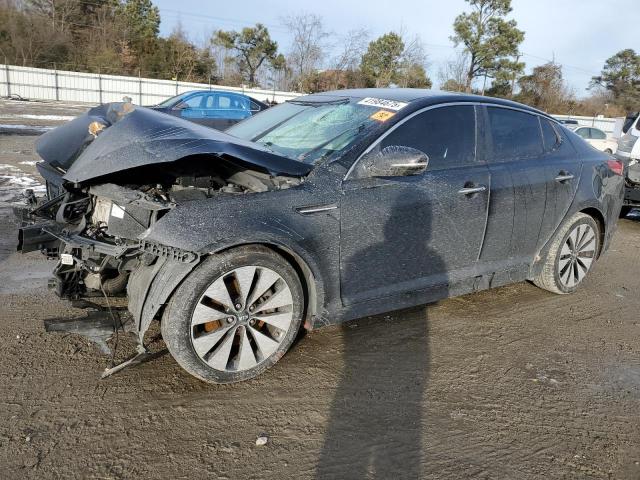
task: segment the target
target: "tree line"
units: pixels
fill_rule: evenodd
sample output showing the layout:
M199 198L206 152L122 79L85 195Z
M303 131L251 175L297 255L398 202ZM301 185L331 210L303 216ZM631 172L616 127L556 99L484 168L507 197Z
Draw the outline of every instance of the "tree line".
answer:
M374 39L366 29L355 29L340 36L328 31L321 16L310 13L294 14L280 18L280 25L290 33L292 43L283 49L272 37L267 26L260 24L235 30L215 29L201 41L194 42L179 23L167 37L160 36L160 10L149 0L0 0L0 61L27 66L130 75L237 86L242 85L307 92L346 88L391 86L431 88L434 82L427 73L428 59L422 40L403 31L390 31ZM511 0L466 0L469 8L455 18L451 40L457 54L437 71L438 87L444 90L470 92L513 99L553 113L622 115L627 112L640 110L640 55L630 48L615 54L605 62L601 74L592 78L589 97L579 100L563 77L561 65L553 61L533 67L530 74L525 74L525 64L520 50L525 34L509 16L512 11Z

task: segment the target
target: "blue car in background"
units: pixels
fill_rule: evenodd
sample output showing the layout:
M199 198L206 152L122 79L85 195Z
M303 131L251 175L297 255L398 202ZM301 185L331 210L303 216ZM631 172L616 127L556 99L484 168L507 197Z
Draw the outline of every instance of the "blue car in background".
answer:
M149 107L156 110L210 127L220 130L224 130L232 125L269 107L270 106L243 94L233 92L213 90L209 91L191 91L172 97L157 105Z

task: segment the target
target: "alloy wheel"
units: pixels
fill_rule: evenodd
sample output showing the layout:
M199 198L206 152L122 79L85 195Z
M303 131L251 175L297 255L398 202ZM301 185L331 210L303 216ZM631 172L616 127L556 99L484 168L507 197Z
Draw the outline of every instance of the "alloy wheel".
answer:
M293 322L293 301L290 287L280 275L271 269L260 266L243 266L226 273L211 283L199 300L191 318L191 341L196 354L210 367L219 371L232 372L246 371L255 367L276 353Z
M558 272L560 280L564 287L569 288L573 288L582 281L589 270L595 257L597 244L595 231L589 224L579 224L570 232L561 248L558 264Z

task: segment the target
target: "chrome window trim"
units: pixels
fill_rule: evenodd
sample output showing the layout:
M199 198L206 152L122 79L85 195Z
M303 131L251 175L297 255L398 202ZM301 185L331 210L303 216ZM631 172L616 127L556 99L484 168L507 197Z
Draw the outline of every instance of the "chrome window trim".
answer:
M382 135L372 142L370 146L361 153L351 166L345 175L343 181L347 180L361 159L372 150L385 138L397 128L409 120L417 115L433 109L455 106L478 106L502 108L513 110L529 114L540 118L544 118L556 123L560 123L556 119L539 113L530 111L519 107L496 104L488 102L449 102L428 106L417 110L401 120L386 131ZM475 146L477 154L478 138L478 131L477 127L478 119L476 114L476 142Z

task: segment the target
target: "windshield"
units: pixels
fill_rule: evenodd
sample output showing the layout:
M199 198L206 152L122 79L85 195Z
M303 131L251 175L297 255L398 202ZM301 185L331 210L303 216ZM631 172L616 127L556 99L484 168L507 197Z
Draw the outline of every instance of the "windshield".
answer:
M181 94L170 98L156 105L158 107L162 107L164 108L169 107L175 104L179 100L185 96L187 94Z
M239 138L257 143L277 154L306 163L312 163L337 155L355 142L363 133L389 119L395 112L357 103L359 99L341 98L327 102L307 101L302 98L269 109L230 128L224 132Z

